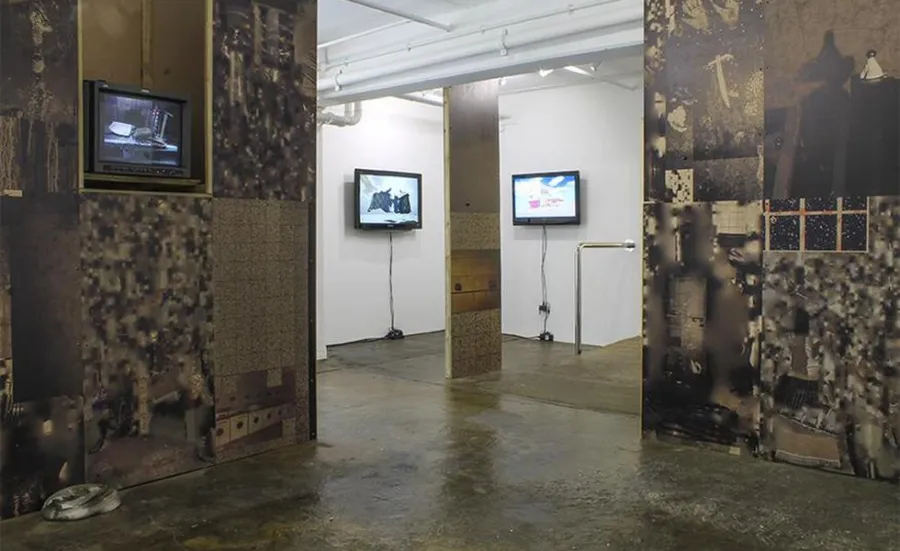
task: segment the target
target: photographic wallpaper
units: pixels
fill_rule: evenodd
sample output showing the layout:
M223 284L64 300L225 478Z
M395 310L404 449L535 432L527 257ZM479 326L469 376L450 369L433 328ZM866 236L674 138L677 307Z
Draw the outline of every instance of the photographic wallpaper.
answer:
M50 494L74 483L101 482L121 489L311 438L310 337L309 293L311 200L315 177L315 1L214 0L215 69L221 76L214 87L213 198L159 193L77 193L77 0L0 1L0 67L13 94L0 94L0 519L37 511ZM228 67L228 60L241 58L244 66Z
M779 0L646 0L644 241L644 431L658 435L727 446L758 457L896 483L900 480L900 269L895 253L900 243L900 14L891 0Z

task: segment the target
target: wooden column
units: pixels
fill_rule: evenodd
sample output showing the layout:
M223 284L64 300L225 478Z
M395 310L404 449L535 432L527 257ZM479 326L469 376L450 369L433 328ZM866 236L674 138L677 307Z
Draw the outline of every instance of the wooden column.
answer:
M446 221L445 236L447 281L446 304L446 378L460 378L496 371L501 368L501 337L499 146L498 82L494 80L445 88L445 197Z

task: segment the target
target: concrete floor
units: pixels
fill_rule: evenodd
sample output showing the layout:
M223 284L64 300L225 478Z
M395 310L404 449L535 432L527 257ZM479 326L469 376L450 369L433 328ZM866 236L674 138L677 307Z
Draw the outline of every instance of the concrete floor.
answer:
M320 442L271 453L125 491L123 508L109 515L72 524L45 523L35 515L0 524L0 546L4 551L33 550L229 550L476 551L567 550L780 550L896 550L900 541L900 497L898 487L697 449L640 441L638 417L583 408L625 410L633 400L556 395L539 383L562 391L606 379L625 388L631 369L588 372L588 368L602 369L602 349L589 351L581 360L573 360L571 347L511 339L504 344L506 374L443 385L439 334L398 341L353 345L333 350L333 359L323 363L319 378ZM556 367L540 368L542 361L553 361Z

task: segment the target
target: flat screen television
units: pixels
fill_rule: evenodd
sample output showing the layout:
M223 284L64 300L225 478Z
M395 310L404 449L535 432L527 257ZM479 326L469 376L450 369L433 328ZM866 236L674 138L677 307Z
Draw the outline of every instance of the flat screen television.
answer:
M87 173L176 178L191 178L191 152L190 103L185 99L144 89L112 84L102 81L84 81L85 169Z
M563 172L554 172L512 175L513 225L580 225L580 173L576 171L565 171Z
M422 174L378 170L356 169L354 176L354 193L355 229L408 230L422 228Z

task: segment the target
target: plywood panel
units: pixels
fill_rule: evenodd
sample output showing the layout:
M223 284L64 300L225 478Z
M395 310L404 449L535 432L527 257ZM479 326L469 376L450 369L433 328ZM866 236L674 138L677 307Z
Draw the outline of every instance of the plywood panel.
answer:
M138 0L81 0L80 5L82 12L82 42L83 78L87 80L104 80L112 83L129 85L138 87L142 86L142 59L143 25L142 2Z
M150 48L144 55L146 63L145 85L159 91L173 93L190 99L192 111L192 173L195 178L203 178L205 153L205 119L207 115L205 86L206 80L206 32L212 21L208 21L207 0L174 1L170 0L144 0L149 10L145 15L145 26L150 29L151 36L144 44Z

